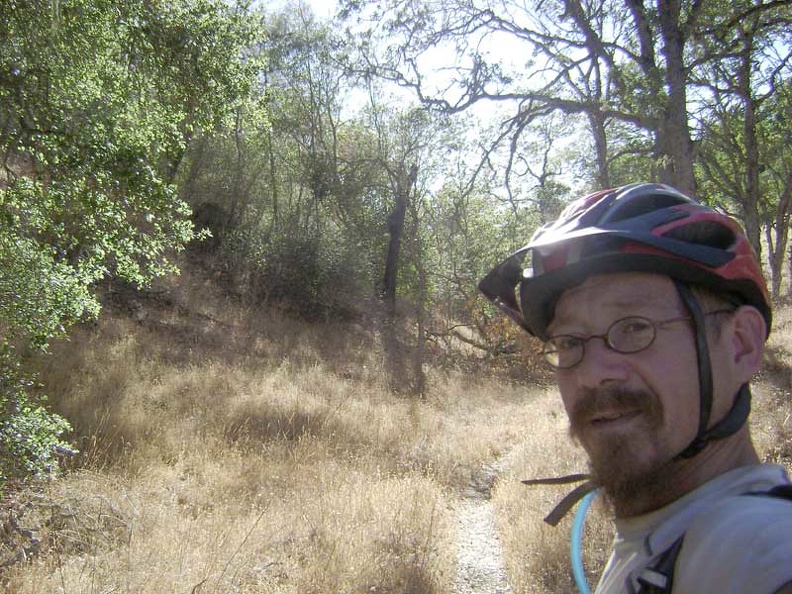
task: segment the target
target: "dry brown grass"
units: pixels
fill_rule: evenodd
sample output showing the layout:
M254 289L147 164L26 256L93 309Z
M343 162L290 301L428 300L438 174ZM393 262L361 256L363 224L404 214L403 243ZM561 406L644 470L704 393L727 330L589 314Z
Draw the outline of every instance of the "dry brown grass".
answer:
M71 420L80 452L64 477L7 498L19 526L35 531L35 543L17 532L17 545L28 550L28 562L10 565L1 576L7 592L288 592L449 593L455 565L450 502L486 464L511 447L527 424L520 390L446 374L430 374L430 394L422 400L396 396L387 390L381 355L361 338L341 335L341 328L310 327L276 317L256 321L219 310L204 312L213 328L196 328L168 309L149 313L144 322L108 314L99 327L76 333L69 344L60 345L41 372L54 407ZM226 348L211 356L218 326L227 334Z
M752 414L752 435L764 460L783 464L792 471L792 307L787 305L775 308L773 330L768 342L764 366L758 375L754 384L754 406Z
M453 502L471 482L478 482L496 459L504 470L492 491L508 570L514 593L573 591L567 555L570 518L553 530L541 520L565 492L563 487L528 488L518 483L521 478L567 474L585 468L583 456L568 443L564 413L553 390L429 369L429 390L424 400L396 396L389 390L385 362L371 330L336 326L306 326L275 315L253 314L228 306L195 278L185 280L166 305L144 303L145 316L138 321L111 309L98 328L86 329L58 348L41 372L53 405L72 421L80 454L69 462L69 471L61 478L28 490L8 493L4 515L6 536L0 562L26 550L28 561L11 564L0 574L6 592L101 592L388 593L437 594L451 592L455 566ZM764 457L790 465L790 418L789 354L792 350L792 316L787 309L780 314L767 363L757 386L753 428ZM587 523L584 555L592 584L607 554L611 529L603 513L595 509Z

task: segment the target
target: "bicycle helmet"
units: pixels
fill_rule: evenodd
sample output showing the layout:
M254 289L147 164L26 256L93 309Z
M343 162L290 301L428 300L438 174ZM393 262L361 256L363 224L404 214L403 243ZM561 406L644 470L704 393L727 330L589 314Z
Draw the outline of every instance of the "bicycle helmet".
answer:
M556 302L563 291L582 282L589 276L617 272L648 272L667 275L672 279L694 322L699 370L700 396L700 423L698 436L682 455L688 457L700 451L708 440L726 437L744 425L750 408L750 393L747 385L741 389L729 414L714 427L707 429L712 399L712 381L703 314L689 286L698 286L732 297L737 303L755 306L765 318L768 335L771 323L770 299L757 257L741 226L732 218L685 195L670 186L654 183L640 183L594 193L570 204L556 221L540 228L526 245L495 267L478 285L482 293L501 308L530 333L545 340ZM530 256L530 267L524 264Z

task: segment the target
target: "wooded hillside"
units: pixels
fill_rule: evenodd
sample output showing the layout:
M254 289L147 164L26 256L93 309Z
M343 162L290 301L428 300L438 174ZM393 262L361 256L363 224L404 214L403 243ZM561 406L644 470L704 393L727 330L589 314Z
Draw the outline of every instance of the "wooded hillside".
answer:
M97 293L108 285L141 288L174 271L174 255L186 248L200 255L227 292L255 311L277 310L306 321L357 321L373 313L396 360L406 362L390 383L391 390L421 395L427 386L423 364L428 345L461 339L496 357L520 338L476 294L477 279L573 198L598 188L651 179L671 183L731 212L742 221L765 261L775 297L783 295L792 191L790 20L789 2L601 2L561 1L482 3L471 0L342 1L333 21L318 21L307 7L295 4L278 11L241 1L0 0L0 365L0 479L50 473L68 444L68 420L47 410L32 370L53 339L66 337L75 323L101 315Z

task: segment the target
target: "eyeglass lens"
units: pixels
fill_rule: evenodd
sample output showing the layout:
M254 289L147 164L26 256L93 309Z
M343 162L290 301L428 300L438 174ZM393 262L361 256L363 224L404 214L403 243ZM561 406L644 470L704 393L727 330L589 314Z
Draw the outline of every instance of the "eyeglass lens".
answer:
M572 335L563 335L551 338L544 345L543 354L548 363L554 367L564 369L572 367L582 360L585 348L585 343L594 338L602 338L610 349L620 353L636 353L649 347L654 341L656 334L656 322L639 316L632 316L616 320L604 335L592 335L586 338Z

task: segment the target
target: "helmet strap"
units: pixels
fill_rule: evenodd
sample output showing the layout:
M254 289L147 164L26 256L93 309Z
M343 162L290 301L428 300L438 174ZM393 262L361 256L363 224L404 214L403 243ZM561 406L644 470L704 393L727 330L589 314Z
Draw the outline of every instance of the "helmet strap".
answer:
M751 392L747 383L741 386L729 411L713 428L707 429L711 413L713 396L713 379L705 326L705 315L698 301L689 286L677 281L674 281L681 298L693 319L699 376L700 407L698 432L692 442L679 454L679 458L690 458L702 451L709 441L727 437L737 432L746 422L750 412Z
M748 384L743 384L740 388L735 397L732 407L725 417L710 429L704 433L702 439L706 441L725 438L737 432L746 422L750 412L751 406L751 392Z
M688 285L675 280L674 283L681 298L693 321L697 360L699 383L699 424L696 437L679 456L683 458L690 458L699 453L707 444L706 432L712 406L713 392L713 383L711 365L705 325L705 316L697 299Z

